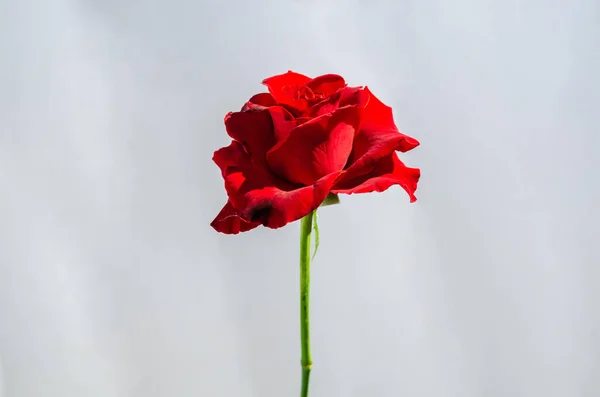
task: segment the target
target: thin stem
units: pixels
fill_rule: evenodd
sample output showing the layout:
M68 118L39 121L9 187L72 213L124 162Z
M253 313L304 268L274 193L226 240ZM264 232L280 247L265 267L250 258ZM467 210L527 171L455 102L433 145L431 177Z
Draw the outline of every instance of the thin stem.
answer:
M300 246L300 311L301 333L301 352L302 380L301 397L308 397L309 381L312 363L310 348L310 329L309 306L310 278L310 261L311 257L310 253L311 237L313 226L313 218L316 212L312 212L301 219Z

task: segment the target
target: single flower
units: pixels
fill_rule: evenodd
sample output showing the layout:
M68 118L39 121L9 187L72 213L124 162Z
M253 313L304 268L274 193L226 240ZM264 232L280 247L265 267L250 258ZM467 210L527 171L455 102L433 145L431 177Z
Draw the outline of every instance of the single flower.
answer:
M420 169L407 167L399 158L396 152L406 152L420 145L418 141L400 132L395 124L391 108L384 104L366 87L348 87L342 76L330 74L312 78L288 70L287 73L268 78L263 81L269 92L255 95L238 111L225 115L225 124L228 135L233 139L230 145L216 151L213 160L221 170L228 198L226 204L210 225L219 232L233 234L250 230L260 225L272 228L278 228L304 217L317 209L329 194L351 194L383 191L394 185L400 185L408 194L412 203L416 200L415 193L420 175Z

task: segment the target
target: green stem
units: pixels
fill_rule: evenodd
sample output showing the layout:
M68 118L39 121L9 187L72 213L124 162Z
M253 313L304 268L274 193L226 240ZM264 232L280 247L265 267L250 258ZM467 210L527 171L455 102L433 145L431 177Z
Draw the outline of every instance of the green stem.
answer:
M308 397L308 392L309 380L312 364L310 348L310 330L309 307L310 277L310 261L311 257L310 253L311 237L313 226L313 219L316 211L307 215L301 219L300 246L300 311L301 333L301 354L302 380L301 397Z

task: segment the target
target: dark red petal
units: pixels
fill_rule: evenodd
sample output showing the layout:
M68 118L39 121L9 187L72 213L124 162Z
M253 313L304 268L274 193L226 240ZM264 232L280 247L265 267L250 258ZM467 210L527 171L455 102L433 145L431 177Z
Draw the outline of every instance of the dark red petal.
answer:
M312 90L315 93L321 94L326 97L330 96L335 93L340 89L346 86L346 82L341 76L334 74L327 74L325 75L319 76L306 83L306 86Z
M357 177L349 178L347 174L343 173L331 191L336 194L355 194L359 193L380 192L387 190L390 186L399 185L409 194L410 200L412 202L416 201L415 193L420 176L420 170L416 168L411 168L404 165L395 152L377 162L371 173Z
M211 223L211 226L218 232L226 234L237 234L241 232L245 232L253 229L262 224L259 222L250 222L242 218L229 201L228 201L216 217Z
M227 171L229 167L235 167L238 161L239 156L238 151L240 150L244 150L243 146L239 143L235 141L232 141L229 146L221 148L214 152L213 156L213 160L218 167L220 168L222 176L225 178Z
M267 163L273 172L291 182L308 185L327 175L343 169L352 150L352 144L355 134L360 122L360 108L349 106L336 111L313 119L291 130L288 138L274 146L267 154Z
M325 114L330 113L341 107L352 105L360 107L365 107L369 99L369 94L361 87L345 87L326 99L316 104L309 109L307 113L313 117L319 116Z
M230 146L218 150L213 158L222 171L225 181L225 187L232 205L238 212L240 217L248 222L258 222L270 228L278 228L303 217L317 208L327 196L331 187L335 182L340 172L333 173L322 178L309 186L299 187L285 183L279 180L266 169L253 162L240 143L233 141Z
M328 175L318 180L314 184L289 191L284 191L274 187L267 186L262 189L256 189L245 193L244 196L246 200L246 213L249 219L256 221L260 221L266 226L270 228L278 228L296 220L300 219L318 208L325 199L340 173L339 171Z
M398 134L402 138L398 143L397 151L406 152L418 146L419 142L415 139L401 133L395 124L391 107L384 104L365 86L365 90L369 95L370 97L363 116L363 124L361 128L361 134L367 134L368 135L386 132Z
M242 107L241 111L258 110L262 109L265 107L276 106L277 104L275 100L270 93L259 93L250 98L246 104Z
M268 107L264 110L248 112L231 112L226 115L225 120L226 130L229 136L243 145L251 156L256 161L260 163L265 163L265 154L276 143L274 133L273 122Z
M267 151L271 149L277 141L288 135L290 130L298 124L292 120L292 116L284 109L278 106L271 107L242 112L233 112L226 115L225 120L226 129L229 136L243 145L250 156L259 164L264 164Z

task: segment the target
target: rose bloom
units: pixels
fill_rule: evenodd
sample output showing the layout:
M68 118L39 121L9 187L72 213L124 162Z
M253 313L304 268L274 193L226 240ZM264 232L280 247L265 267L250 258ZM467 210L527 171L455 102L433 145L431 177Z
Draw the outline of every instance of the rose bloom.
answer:
M374 96L367 87L348 87L342 76L331 74L311 78L288 70L285 74L270 77L263 81L269 92L258 94L249 99L240 112L231 112L224 117L227 133L233 140L230 145L216 151L213 158L224 178L228 201L210 225L219 232L233 234L250 230L260 225L272 228L278 228L303 217L318 208L329 194L345 194L381 192L393 185L400 185L408 194L412 203L416 200L415 193L421 170L405 166L395 152L407 152L419 145L418 141L400 132L394 122L391 109Z

